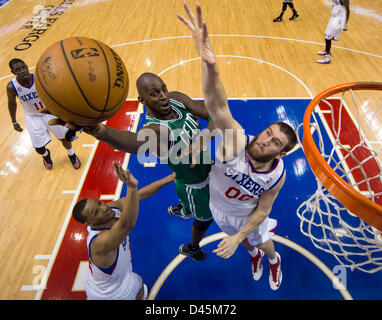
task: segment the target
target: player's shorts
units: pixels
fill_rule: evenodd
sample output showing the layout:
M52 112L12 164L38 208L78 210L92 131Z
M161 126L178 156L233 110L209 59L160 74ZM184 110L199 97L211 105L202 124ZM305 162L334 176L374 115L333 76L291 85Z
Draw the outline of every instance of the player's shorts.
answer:
M291 3L294 1L292 0L283 0L283 3Z
M340 37L340 35L346 24L346 12L345 7L341 6L334 6L332 10L332 15L328 23L327 27L325 31L325 38L329 40L333 40L338 41Z
M26 125L32 144L34 148L39 148L43 147L49 143L51 139L49 131L51 131L57 139L61 140L65 138L65 135L69 128L60 125L52 126L48 125L48 121L57 117L49 114L37 115L31 115L25 112L25 121Z
M209 206L209 200L210 200L208 183L201 187L195 187L181 183L176 180L176 192L179 198L183 205L182 210L185 217L189 217L191 216L198 220L203 221L207 221L212 219L212 215Z
M90 277L85 284L85 289L88 300L136 300L137 295L141 289L143 285L143 281L141 277L137 274L133 272L129 273L128 278L123 281L117 290L110 292L102 293L97 290L93 288L93 284L89 283Z
M214 220L223 232L225 232L229 237L237 233L245 226L248 221L250 216L234 216L224 213L218 211L211 206L211 210ZM262 244L266 242L272 238L274 234L273 231L277 225L277 220L270 218L266 218L260 225L260 226L247 236L248 242L253 246L257 246Z

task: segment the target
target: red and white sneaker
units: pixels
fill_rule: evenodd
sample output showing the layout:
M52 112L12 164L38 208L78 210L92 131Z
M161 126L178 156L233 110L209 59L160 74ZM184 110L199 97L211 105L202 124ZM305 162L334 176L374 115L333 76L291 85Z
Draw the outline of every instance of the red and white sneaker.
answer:
M270 271L269 278L269 283L272 290L276 290L280 287L282 280L281 263L281 259L280 255L276 252L277 259L277 263L273 264L269 264Z
M256 256L254 257L250 255L251 266L253 278L256 281L258 281L261 277L263 273L263 268L262 259L264 255L264 253L262 250L258 249L258 252Z
M79 169L81 167L81 163L77 156L75 155L77 154L73 154L68 156L72 164L74 169Z
M50 156L50 150L48 149L46 149L48 153L48 155L44 157L43 155L42 159L43 157L43 163L46 169L51 170L53 166L53 163Z

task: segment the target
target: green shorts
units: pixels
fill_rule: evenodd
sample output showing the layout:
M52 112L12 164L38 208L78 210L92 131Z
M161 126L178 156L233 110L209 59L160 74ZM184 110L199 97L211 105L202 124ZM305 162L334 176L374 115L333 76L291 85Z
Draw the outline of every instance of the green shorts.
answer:
M185 217L191 216L198 220L203 221L207 221L212 219L212 215L209 206L209 188L208 184L202 188L193 188L188 185L176 181L176 192L179 198L183 205L182 212Z

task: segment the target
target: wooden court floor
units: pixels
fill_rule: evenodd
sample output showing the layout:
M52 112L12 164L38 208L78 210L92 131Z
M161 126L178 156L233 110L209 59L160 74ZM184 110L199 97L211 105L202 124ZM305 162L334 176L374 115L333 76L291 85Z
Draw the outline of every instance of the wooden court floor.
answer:
M16 57L23 59L33 72L40 55L50 44L69 36L83 36L97 39L113 47L123 59L129 72L130 84L128 99L136 99L135 79L143 72L153 72L161 75L170 90L182 91L194 98L202 98L199 61L188 31L176 17L177 12L183 13L182 0L27 0L0 1L0 100L4 113L0 120L0 268L0 299L15 300L34 299L36 293L28 288L40 282L50 260L54 258L54 249L65 222L66 214L83 182L92 155L90 145L94 144L94 138L83 133L74 144L74 148L83 165L78 171L73 169L62 146L53 138L48 147L51 151L55 167L50 171L45 169L40 158L33 149L26 131L19 133L13 130L7 107L6 85L12 78L8 65L9 60ZM342 32L340 41L333 43L331 65L320 65L315 62L318 51L323 49L324 33L330 14L331 0L294 0L295 6L300 16L294 21L288 21L292 11L288 9L282 23L272 23L273 19L280 13L282 0L259 1L255 0L200 0L215 51L218 56L219 69L229 98L266 97L304 97L311 98L323 90L336 84L358 81L381 81L382 57L382 2L373 0L350 0L351 12L347 32ZM22 106L18 103L17 121L25 128ZM379 112L379 125L382 117ZM194 0L188 3L193 6Z

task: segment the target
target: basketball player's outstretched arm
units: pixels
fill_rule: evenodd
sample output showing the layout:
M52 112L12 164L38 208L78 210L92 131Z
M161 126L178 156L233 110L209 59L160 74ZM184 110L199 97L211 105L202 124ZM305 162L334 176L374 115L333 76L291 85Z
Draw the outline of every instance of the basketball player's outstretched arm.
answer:
M233 150L233 154L229 154L228 158L234 156L245 146L246 139L242 127L233 117L230 111L227 98L223 84L220 78L216 62L216 57L212 49L210 42L206 23L203 19L200 4L196 4L197 18L193 13L185 1L184 7L190 20L186 19L179 13L178 18L190 29L194 42L195 47L202 60L202 87L205 100L205 104L209 114L214 122L215 127L221 130L233 130L233 135L231 139L225 141L223 133L224 148L228 150Z
M112 128L113 127L106 126L102 124L98 124L97 126L84 131L93 136L99 140L102 141L115 149L125 152L137 154L139 148L145 141L138 141L137 133L128 131L124 131Z
M148 185L138 190L139 201L141 201L150 197L156 193L162 188L166 185L175 182L175 178L176 176L174 172L166 177L163 178L159 180L155 181Z
M137 187L138 186L138 182L132 174L128 170L124 170L118 162L113 162L115 172L120 180L127 185L126 195L123 199L122 210L119 220L112 226L110 230L105 230L98 235L92 247L95 254L104 254L117 248L125 239L135 226L138 217L139 207L139 199Z
M16 95L15 91L11 83L12 82L9 82L6 89L7 93L8 101L8 108L12 123L15 130L19 132L22 132L23 130L16 120L16 112L17 108Z
M145 141L138 141L137 133L128 131L124 131L112 128L113 127L106 126L100 123L92 127L80 127L66 122L59 118L49 120L49 125L60 125L65 126L69 129L76 131L81 129L88 134L92 135L94 137L98 140L102 141L115 149L125 152L137 154L139 148ZM46 109L44 109L39 112L44 113L51 113Z
M163 178L153 182L145 186L138 190L138 195L139 201L145 200L146 199L152 196L165 186L173 182L175 182L175 177L176 177L175 173L173 173ZM125 197L109 202L108 201L108 206L112 207L116 207L120 209L122 211L124 204L126 200Z

